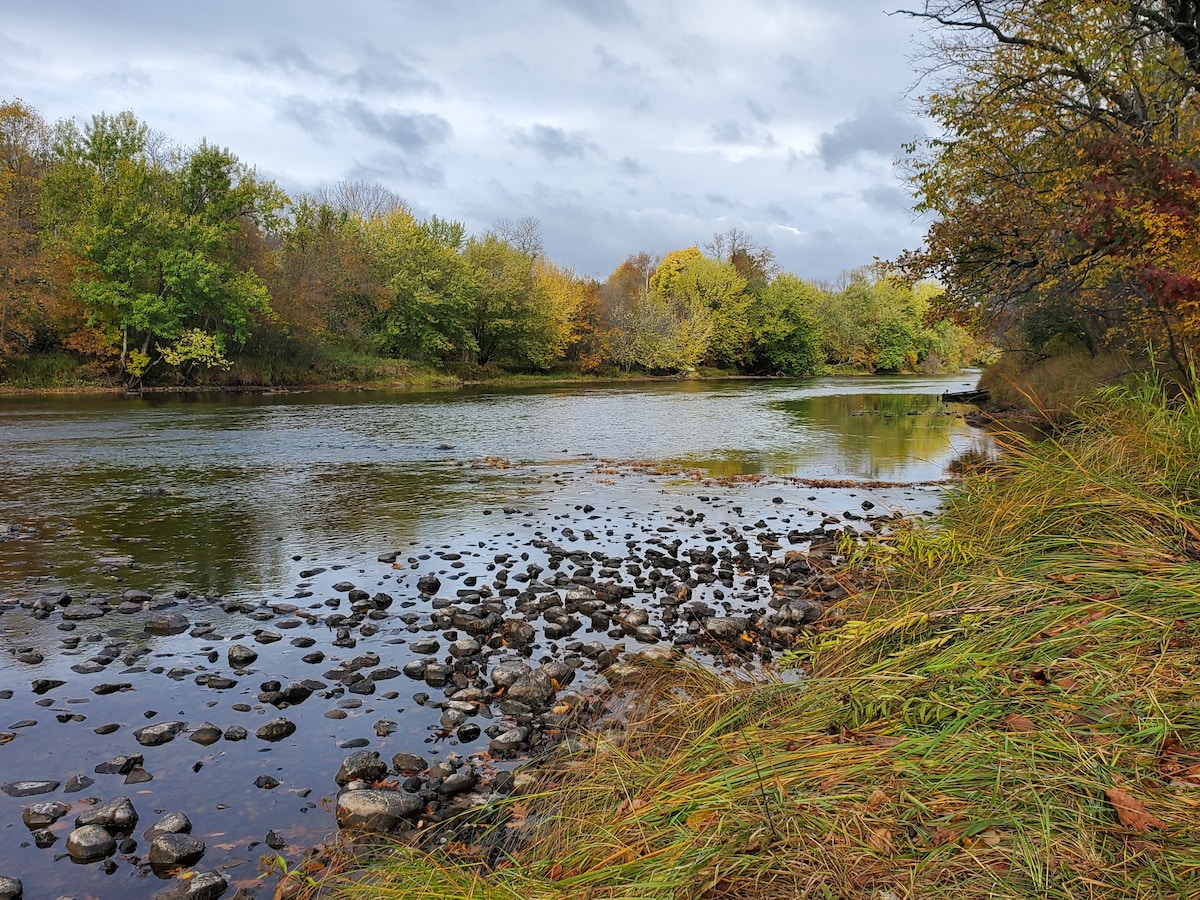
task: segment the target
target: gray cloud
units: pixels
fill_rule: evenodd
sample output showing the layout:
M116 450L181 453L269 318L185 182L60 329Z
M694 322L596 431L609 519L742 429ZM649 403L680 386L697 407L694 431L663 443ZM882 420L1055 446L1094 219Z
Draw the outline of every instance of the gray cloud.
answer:
M442 167L436 163L405 155L392 153L373 156L366 160L355 162L345 172L344 177L349 180L359 180L389 184L400 182L406 184L427 187L439 187L445 183L445 173ZM427 210L426 214L439 212L436 210Z
M742 123L731 120L726 120L711 127L711 133L712 139L719 144L742 146L771 147L776 145L775 139L771 133L751 123Z
M594 49L600 69L604 74L620 78L636 78L642 76L642 69L639 65L627 62L613 54L604 45L597 45Z
M638 24L638 18L629 4L623 0L559 0L561 6L577 16L596 26L608 28Z
M307 76L334 86L353 90L359 93L420 94L439 95L441 86L395 52L384 50L370 43L350 47L341 53L354 59L353 65L340 67L320 62L294 42L284 41L265 51L236 50L231 57L256 71L266 74L280 74L292 77Z
M637 160L629 156L624 156L618 163L618 169L623 173L632 177L639 177L648 174L649 169Z
M839 123L833 129L822 134L818 142L818 153L825 167L831 169L847 164L862 154L874 154L894 158L900 153L902 144L914 139L921 129L898 110L879 101L875 101L862 108L856 115Z
M528 129L522 129L515 136L514 143L532 149L548 161L555 161L565 159L583 159L593 146L581 132L568 132L563 129L538 123Z
M389 111L377 112L359 100L350 100L343 105L344 114L347 120L357 126L363 133L380 138L395 147L411 152L421 152L448 139L452 132L450 122L436 114Z
M122 91L143 91L149 89L153 83L152 79L146 71L136 68L126 68L126 69L104 73L94 77L97 83L106 87Z

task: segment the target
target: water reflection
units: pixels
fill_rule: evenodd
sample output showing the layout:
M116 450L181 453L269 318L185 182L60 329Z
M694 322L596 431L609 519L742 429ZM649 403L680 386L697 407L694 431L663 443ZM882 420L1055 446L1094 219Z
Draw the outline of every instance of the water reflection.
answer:
M0 408L0 523L33 528L34 536L0 542L0 579L12 585L37 576L103 589L112 583L96 560L128 554L153 586L229 591L248 583L274 585L287 578L292 557L318 555L348 547L381 549L460 535L484 524L487 509L585 489L578 483L598 459L638 460L699 469L715 476L756 474L911 481L939 479L950 459L981 439L938 400L940 392L970 386L970 379L956 378L836 378L795 381L677 382L405 394L175 395L6 398ZM593 477L585 488L617 496L639 490L632 480L597 486Z

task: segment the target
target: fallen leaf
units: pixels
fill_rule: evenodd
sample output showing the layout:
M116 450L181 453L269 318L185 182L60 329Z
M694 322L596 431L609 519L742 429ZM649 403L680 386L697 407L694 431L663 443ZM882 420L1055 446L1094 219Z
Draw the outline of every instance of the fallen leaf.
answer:
M550 867L547 873L547 878L552 881L560 881L564 875L564 867L560 864L556 863Z
M962 830L957 828L947 828L940 825L931 837L931 842L933 846L941 846L948 843L957 843L961 838L962 834Z
M876 788L867 799L866 806L869 810L874 810L879 808L888 802L888 797L886 793L880 789Z
M867 839L868 845L877 852L883 854L887 854L894 853L895 849L891 836L891 831L887 828L879 828L871 832Z
M1033 720L1026 716L1014 713L1010 713L1004 720L1007 730L1022 733L1030 733L1038 730Z
M1140 833L1145 833L1153 829L1166 828L1165 823L1150 813L1143 802L1134 797L1122 788L1114 786L1107 790L1106 795L1116 811L1118 819L1124 826Z

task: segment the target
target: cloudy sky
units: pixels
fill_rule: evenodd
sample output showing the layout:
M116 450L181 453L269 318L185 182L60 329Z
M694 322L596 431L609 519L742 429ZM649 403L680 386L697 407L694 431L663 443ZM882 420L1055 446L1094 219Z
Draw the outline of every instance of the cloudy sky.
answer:
M411 0L214 0L200 4L156 0L48 0L9 5L0 22L0 100L19 96L50 121L126 109L185 146L207 137L294 193L344 178L382 182L408 200L416 213L460 220L476 233L500 218L537 217L551 258L601 279L631 252L666 253L737 226L772 248L783 267L805 278L834 279L839 272L917 245L923 232L895 163L904 144L923 132L911 100L914 23L886 13L889 0L441 0L437 3Z

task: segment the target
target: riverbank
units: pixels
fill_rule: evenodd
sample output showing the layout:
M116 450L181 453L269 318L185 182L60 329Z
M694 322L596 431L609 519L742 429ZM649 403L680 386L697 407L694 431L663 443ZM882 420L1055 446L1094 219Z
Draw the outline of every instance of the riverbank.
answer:
M538 786L506 803L496 826L512 849L487 867L470 846L450 844L432 854L398 847L350 874L328 878L318 888L338 897L557 898L1031 897L1188 897L1200 879L1200 724L1193 699L1200 654L1200 406L1194 397L1171 406L1151 387L1109 395L1081 410L1079 425L970 474L952 493L935 527L914 526L875 541L862 554L878 581L847 600L847 621L841 629L815 633L795 646L790 663L803 680L732 681L695 666L648 666L622 714L581 746L537 769Z

